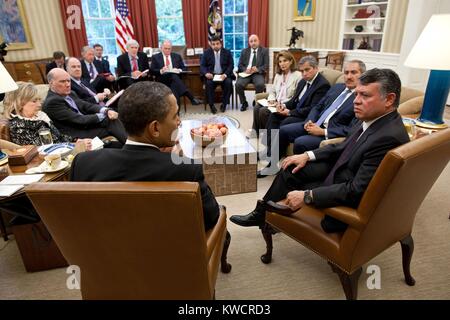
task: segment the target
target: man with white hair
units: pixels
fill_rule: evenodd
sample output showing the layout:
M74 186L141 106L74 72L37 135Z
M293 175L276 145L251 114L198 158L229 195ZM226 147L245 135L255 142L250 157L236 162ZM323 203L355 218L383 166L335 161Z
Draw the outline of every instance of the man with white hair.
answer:
M238 72L239 76L236 81L235 88L241 102L241 111L245 111L248 107L248 103L246 100L244 89L248 84L252 83L254 84L256 93L262 93L265 89L265 77L267 72L269 72L269 53L268 49L260 46L260 41L258 36L253 34L249 38L249 47L242 50L241 53L238 66ZM240 75L245 73L245 77Z
M50 88L47 96L43 104L42 110L47 114L61 133L67 134L75 138L93 138L95 137L104 138L108 136L114 136L123 145L127 138L126 132L121 122L118 118L118 113L109 108L100 106L80 99L71 89L71 79L69 74L65 70L58 68L54 68L48 73L47 78Z
M119 85L123 90L136 81L143 80L147 78L150 67L148 61L147 55L143 52L139 52L139 43L135 40L129 40L126 45L127 52L117 57L117 73L118 77L126 77L119 79Z
M198 105L203 103L195 98L180 78L180 72L187 70L182 58L178 53L172 52L172 43L168 40L164 40L161 44L161 52L152 56L151 70L152 74L156 76L156 81L163 83L171 89L177 101L178 105L180 105L180 96L187 96L193 105Z
M103 92L106 87L111 89L115 80L114 76L108 73L103 67L102 63L95 59L95 54L93 48L88 46L84 46L81 53L82 57L81 63L82 73L82 78L85 82L90 83L92 87L94 87L97 92Z

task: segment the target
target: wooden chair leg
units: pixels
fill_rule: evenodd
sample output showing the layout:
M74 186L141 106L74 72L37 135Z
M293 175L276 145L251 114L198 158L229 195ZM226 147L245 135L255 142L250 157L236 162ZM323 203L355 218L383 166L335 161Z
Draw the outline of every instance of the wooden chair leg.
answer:
M261 261L265 264L269 264L271 262L272 258L273 245L272 238L272 234L275 234L274 230L269 224L265 223L261 230L263 237L266 243L266 253L264 254L260 257Z
M360 276L362 272L362 267L361 267L351 274L348 274L333 264L329 262L329 264L334 272L338 274L342 286L347 300L357 300L358 281Z
M413 239L410 234L409 236L404 239L400 241L402 250L402 258L403 270L405 278L405 282L410 286L414 286L415 284L415 280L412 276L410 272L410 264L412 257L414 249L414 244Z
M0 230L3 236L3 238L5 242L9 240L8 237L6 229L6 227L2 214L1 210L0 213Z
M231 271L232 267L227 261L227 256L228 250L231 240L231 236L229 232L227 230L223 248L221 259L221 269L222 273L228 273Z

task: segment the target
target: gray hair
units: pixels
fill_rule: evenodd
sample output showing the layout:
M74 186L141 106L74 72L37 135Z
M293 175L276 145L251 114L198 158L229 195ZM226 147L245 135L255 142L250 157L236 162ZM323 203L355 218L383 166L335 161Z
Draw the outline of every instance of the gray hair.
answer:
M346 64L358 64L359 69L361 73L367 72L366 71L366 66L364 62L360 60L356 59L351 60L344 63Z
M299 65L303 65L305 63L309 63L310 66L314 68L316 68L318 67L318 63L317 59L313 56L312 55L308 55L301 58L299 62Z
M55 71L53 71L57 69L55 68L51 70L50 70L47 75L47 82L50 83L54 78Z
M162 49L162 46L166 43L171 44L169 45L173 46L172 41L171 41L167 39L162 41L161 42L160 48L161 47Z
M393 93L397 96L394 102L394 106L396 109L399 105L401 90L401 81L397 73L390 69L381 69L375 68L365 72L360 76L359 81L361 85L367 85L373 83L380 83L380 92L381 96L386 97L388 93Z
M138 46L139 48L139 44L136 40L132 39L130 40L126 43L126 48L128 49L133 45Z
M81 55L83 55L89 51L90 50L95 50L91 47L89 46L85 46L83 47L82 48Z

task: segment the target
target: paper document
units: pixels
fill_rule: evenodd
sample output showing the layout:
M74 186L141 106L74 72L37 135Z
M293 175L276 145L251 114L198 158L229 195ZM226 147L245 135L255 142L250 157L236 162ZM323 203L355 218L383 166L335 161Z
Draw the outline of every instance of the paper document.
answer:
M266 99L261 99L257 101L257 103L265 107L273 107L275 110L275 103L268 103L270 102Z
M121 94L122 95L124 91L123 89L120 91L105 103L105 106L108 107L120 98Z
M170 73L179 74L183 71L182 70L177 68L174 68L167 70L166 73Z
M96 137L92 139L91 144L91 148L92 152L94 150L102 149L104 145L103 141L100 138Z
M277 113L277 111L276 107L268 107L268 110L272 113Z
M238 77L245 78L250 76L252 75L244 72L242 72L238 74L240 76Z
M10 175L0 182L0 186L7 185L25 185L40 181L43 176L44 178L44 174L35 174L31 175Z
M222 75L214 75L213 81L216 82L220 82L224 81L222 79Z
M0 197L8 197L24 187L24 185L0 185Z

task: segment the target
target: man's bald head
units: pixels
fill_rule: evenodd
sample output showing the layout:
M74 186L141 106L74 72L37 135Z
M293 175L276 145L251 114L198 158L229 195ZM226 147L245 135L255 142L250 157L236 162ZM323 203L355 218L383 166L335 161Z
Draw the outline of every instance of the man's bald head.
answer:
M250 34L249 41L249 46L253 49L257 49L260 45L260 41L258 36L254 34L252 34L251 36Z
M50 90L62 96L66 96L70 94L71 90L70 76L65 70L58 68L54 68L49 72L47 76L48 82L50 86Z

